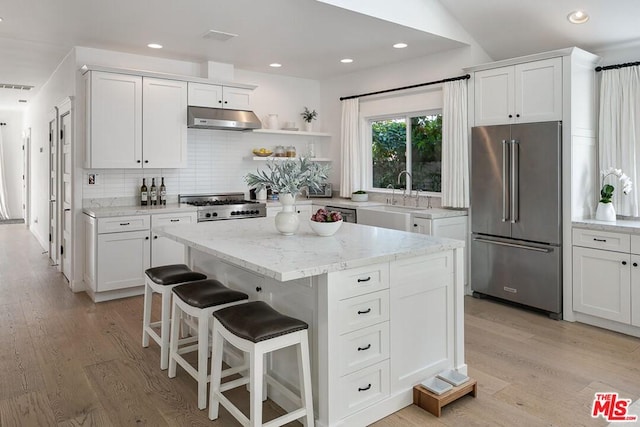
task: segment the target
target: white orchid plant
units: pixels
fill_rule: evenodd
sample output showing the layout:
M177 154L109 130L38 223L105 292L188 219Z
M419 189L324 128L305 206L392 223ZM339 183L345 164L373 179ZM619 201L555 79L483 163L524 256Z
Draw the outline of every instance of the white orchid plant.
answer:
M612 167L608 167L610 168L601 171L602 177L602 185L600 193L601 196L600 201L602 203L611 203L612 196L615 189L613 185L605 183L606 178L613 175L617 177L622 184L622 191L625 195L630 193L632 189L632 181L627 175L623 173L621 169L616 169Z
M257 173L249 173L244 178L250 188L263 189L269 185L274 192L281 194L290 194L295 197L299 193L301 189L306 188L318 191L322 189L320 186L328 180L329 165L322 164L314 162L306 158L300 158L297 160L268 160L266 166L266 170L257 170Z

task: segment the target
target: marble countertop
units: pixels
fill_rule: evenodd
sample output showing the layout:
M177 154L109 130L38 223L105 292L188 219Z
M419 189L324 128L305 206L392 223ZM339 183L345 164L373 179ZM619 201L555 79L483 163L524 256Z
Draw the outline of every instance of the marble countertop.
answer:
M582 220L575 220L571 222L574 227L594 230L614 232L620 232L634 234L640 234L640 220L634 219L619 219L614 222L603 221L592 219L584 219Z
M446 250L464 247L464 242L456 240L348 223L343 223L337 233L328 237L321 237L312 232L307 221L301 221L300 228L294 236L283 236L276 230L273 218L256 218L239 221L218 221L153 228L156 233L240 267L280 281L285 281L400 259L440 252Z
M296 204L303 205L308 205L329 206L355 209L363 207L376 206L383 205L384 203L372 201L364 202L355 202L345 198L337 198L332 198L296 198ZM280 202L276 200L276 201L267 200L267 207L277 206L281 206Z
M124 216L172 213L195 212L198 208L188 205L187 204L175 204L168 204L164 206L123 206L101 207L89 207L83 208L83 212L88 215L95 218L107 217Z

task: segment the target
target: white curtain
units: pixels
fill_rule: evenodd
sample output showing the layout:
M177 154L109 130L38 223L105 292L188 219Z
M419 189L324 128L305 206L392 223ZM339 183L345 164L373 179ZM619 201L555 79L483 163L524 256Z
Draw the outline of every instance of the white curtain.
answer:
M458 80L444 83L443 89L442 162L441 172L442 188L442 206L458 208L469 208L469 156L467 114L467 80Z
M610 167L620 169L632 179L633 191L627 195L623 195L621 183L614 177L608 177L607 182L615 187L613 201L617 214L636 217L640 216L638 206L640 191L640 175L638 169L640 162L640 65L618 69L604 70L601 76L599 116L599 162L600 170L604 170ZM602 178L600 174L598 193L602 186Z
M343 197L350 197L352 192L364 189L366 186L364 175L365 168L364 161L365 157L360 136L359 109L359 98L342 100L341 152L341 159L342 165L340 189L340 195Z
M0 219L10 219L9 213L7 205L7 200L8 200L6 187L5 168L5 164L3 150L4 140L3 142L2 129L4 127L0 127Z

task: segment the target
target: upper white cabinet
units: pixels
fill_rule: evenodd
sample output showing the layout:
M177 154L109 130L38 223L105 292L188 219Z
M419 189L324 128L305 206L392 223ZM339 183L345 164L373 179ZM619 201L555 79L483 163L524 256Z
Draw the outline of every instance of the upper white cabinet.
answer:
M187 82L171 80L143 77L143 84L143 166L153 168L176 168L187 167Z
M87 122L87 143L85 168L177 168L186 166L187 132L186 124L187 102L187 86L186 82L99 71L90 71L86 76Z
M193 106L216 108L223 108L241 110L250 110L250 103L252 90L244 88L226 86L209 84L188 82L188 105Z
M475 125L485 125L562 120L562 57L553 58L475 72Z
M89 73L85 81L86 88L87 140L85 166L89 168L133 168L141 166L142 154L142 77L129 75L93 71Z

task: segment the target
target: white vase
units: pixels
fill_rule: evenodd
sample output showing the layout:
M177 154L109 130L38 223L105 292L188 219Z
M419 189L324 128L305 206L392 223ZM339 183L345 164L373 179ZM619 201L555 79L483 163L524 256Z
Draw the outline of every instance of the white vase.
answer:
M616 222L616 216L615 209L612 203L607 203L599 202L596 211L596 219L603 221Z
M283 194L279 194L279 199L282 205L282 211L278 212L275 217L275 225L277 230L284 235L293 235L298 230L300 221L298 215L295 211L294 206L295 200L295 196L288 193Z
M313 123L311 122L306 122L305 120L304 125L304 127L305 131L310 132L312 132L313 128Z

